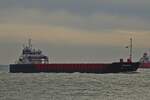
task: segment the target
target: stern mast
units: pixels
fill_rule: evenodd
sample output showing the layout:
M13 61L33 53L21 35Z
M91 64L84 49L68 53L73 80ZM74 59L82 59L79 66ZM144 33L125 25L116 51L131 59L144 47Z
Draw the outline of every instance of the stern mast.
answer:
M133 50L133 40L134 39L130 38L130 48L129 46L130 51L129 56L130 54L130 59L132 62L132 58L133 54L132 56Z

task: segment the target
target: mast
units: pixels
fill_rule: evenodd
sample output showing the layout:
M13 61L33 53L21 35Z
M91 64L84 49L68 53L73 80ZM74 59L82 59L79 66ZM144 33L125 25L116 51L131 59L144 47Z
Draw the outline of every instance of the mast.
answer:
M132 57L133 49L132 51L133 45L133 40L134 39L130 38L130 49L129 47L130 51L130 59L132 62Z
M29 48L32 48L31 38L28 39L28 44Z

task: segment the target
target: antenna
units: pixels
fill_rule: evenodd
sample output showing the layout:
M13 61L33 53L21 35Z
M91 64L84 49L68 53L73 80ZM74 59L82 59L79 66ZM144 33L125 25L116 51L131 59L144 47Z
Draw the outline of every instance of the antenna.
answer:
M133 49L132 51L133 45L133 40L134 39L130 38L130 45L125 47L129 49L129 60L132 61L132 55Z
M28 44L29 48L32 48L31 38L28 39Z
M132 62L132 57L133 49L132 51L133 45L133 40L134 39L130 38L130 59Z

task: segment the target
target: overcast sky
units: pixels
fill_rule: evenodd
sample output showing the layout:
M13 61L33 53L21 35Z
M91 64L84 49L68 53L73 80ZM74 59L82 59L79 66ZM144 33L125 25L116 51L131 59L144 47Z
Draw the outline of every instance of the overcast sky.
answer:
M32 38L34 46L43 50L48 57L64 58L68 59L69 57L76 58L91 58L100 59L100 61L112 61L120 58L121 57L128 57L128 50L123 47L129 44L129 38L132 37L134 45L134 59L138 60L142 53L149 49L150 35L150 0L0 0L0 56L0 64L5 64L12 63L17 59L21 52L22 46L28 38Z

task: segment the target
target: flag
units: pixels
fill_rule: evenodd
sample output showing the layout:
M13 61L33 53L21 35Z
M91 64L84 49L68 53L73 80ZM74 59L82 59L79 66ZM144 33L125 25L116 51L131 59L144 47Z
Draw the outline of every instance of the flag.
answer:
M129 48L129 46L124 47L127 48Z

